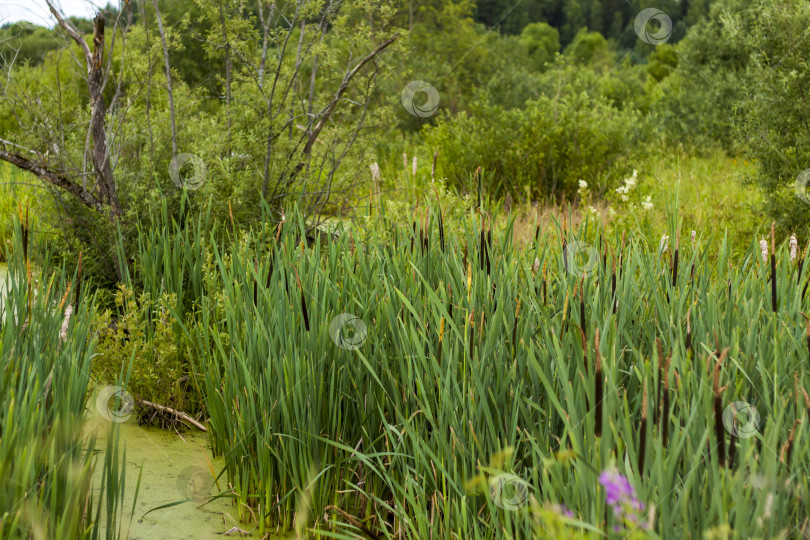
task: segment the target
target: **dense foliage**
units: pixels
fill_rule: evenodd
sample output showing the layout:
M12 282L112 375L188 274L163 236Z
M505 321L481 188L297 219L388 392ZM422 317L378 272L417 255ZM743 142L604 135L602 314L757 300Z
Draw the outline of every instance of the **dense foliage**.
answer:
M204 272L203 296L193 321L177 314L184 332L195 344L192 364L204 393L215 449L223 454L240 516L260 529L313 527L324 532L357 534L362 527L380 537L542 538L595 537L594 531L619 529L618 536L678 538L731 534L741 537L790 537L804 526L808 460L807 337L804 317L808 265L785 245L762 256L753 241L742 264L731 264L727 243L719 236L677 240L681 226L670 220L667 241L638 234L607 236L596 222L575 230L547 229L524 251L513 247L510 228L493 234L482 221L468 222L461 235L444 233L438 213L430 212L428 225L388 229L359 245L348 233L330 241L302 242L303 226L297 215L279 227L257 230L236 242L212 243L213 269ZM609 486L599 487L600 471L615 471L627 478L644 511L605 512ZM193 249L180 259L189 275L208 265Z
M119 537L124 533L124 470L113 420L102 464L90 426L95 381L130 397L138 422L209 430L211 447L223 458L223 493L243 524L263 535L275 530L320 537L423 538L793 538L810 533L807 515L810 408L808 393L808 251L797 244L810 233L810 135L808 113L810 0L621 0L412 0L404 1L136 0L103 9L95 20L62 19L51 29L20 22L0 27L0 259L11 263L0 298L0 537Z

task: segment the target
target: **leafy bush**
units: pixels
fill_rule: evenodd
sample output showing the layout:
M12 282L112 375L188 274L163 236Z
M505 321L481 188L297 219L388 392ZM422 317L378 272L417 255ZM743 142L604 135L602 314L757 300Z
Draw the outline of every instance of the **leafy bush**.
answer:
M578 180L585 179L600 195L627 172L632 159L642 153L642 144L648 132L644 119L633 110L618 110L601 97L591 95L584 90L546 96L527 102L524 110L507 110L500 106L485 102L476 102L469 111L450 117L444 115L437 124L426 129L425 139L428 146L440 150L439 170L451 185L473 192L478 188L470 181L470 175L479 167L493 175L493 183L483 187L491 196L499 197L510 193L514 198L528 195L533 199L556 201L572 197L575 192Z
M726 15L726 23L731 41L743 43L751 53L745 79L747 83L735 115L736 139L744 152L755 159L759 169L751 179L764 191L766 208L785 230L805 232L810 231L810 203L805 189L810 177L810 100L810 42L807 38L807 30L810 25L810 3L806 1L788 0L758 0L753 7Z
M115 294L116 314L109 310L98 316L95 322L99 334L93 370L102 381L113 382L122 371L126 372L132 360L131 373L127 390L140 400L145 400L193 414L199 411L201 406L199 395L196 391L182 334L175 332L174 310L177 299L171 294L165 294L153 299L146 292L138 296L122 283ZM141 421L148 420L156 412L152 409L139 409ZM160 422L173 418L157 415Z

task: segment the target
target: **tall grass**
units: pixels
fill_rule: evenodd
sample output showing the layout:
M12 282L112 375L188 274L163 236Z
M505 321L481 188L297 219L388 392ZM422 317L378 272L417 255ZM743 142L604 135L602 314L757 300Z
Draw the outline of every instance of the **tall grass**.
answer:
M15 249L10 261L4 301L0 305L0 497L0 538L119 538L124 524L120 502L123 497L125 456L119 456L118 429L109 428L104 462L95 457L96 438L84 432L84 420L91 383L90 370L94 347L94 338L90 323L93 312L92 300L79 293L78 284L81 272L70 274L58 268L43 267L34 271L28 258L27 225L16 222ZM94 491L93 470L100 467L102 471L100 485Z
M359 245L347 231L330 241L302 242L304 228L297 218L227 243L211 240L216 271L208 279L195 323L179 319L196 344L195 369L205 395L214 447L224 455L239 515L263 531L303 527L336 537L473 538L583 536L696 538L711 534L739 537L795 537L807 522L809 449L807 437L807 345L803 315L807 263L790 262L786 246L776 246L773 278L779 303L773 311L770 264L763 263L754 240L740 264L732 264L727 239L664 244L643 234L609 235L587 221L575 231L559 225L541 232L527 250L513 248L510 226L495 235L479 220L470 220L463 235L444 235L445 251L440 248L437 213L428 220ZM626 476L645 506L643 524L624 523L608 510L599 472L613 467ZM514 475L527 496L500 500L504 475ZM760 424L746 423L733 402L748 402L760 415ZM670 219L668 237L678 239L678 221ZM563 517L556 504L570 508L575 517Z
M27 206L33 199L32 194L33 188L29 185L25 182L36 183L36 180L7 163L0 163L0 216L7 216L0 224L0 262L6 262L7 255L11 252L13 233L13 221L10 217L16 214L19 208ZM32 225L39 222L34 214L31 218Z

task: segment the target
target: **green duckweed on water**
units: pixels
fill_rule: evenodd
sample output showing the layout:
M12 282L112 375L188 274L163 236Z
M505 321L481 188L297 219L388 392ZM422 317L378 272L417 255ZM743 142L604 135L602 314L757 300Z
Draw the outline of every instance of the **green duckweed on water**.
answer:
M126 497L123 504L126 514L123 530L127 531L127 524L139 473L142 475L134 515L125 538L134 540L157 539L218 539L235 527L249 531L253 526L237 521L235 509L230 499L224 497L205 503L210 497L227 490L227 481L221 477L215 485L212 470L219 474L225 464L221 457L213 458L207 434L197 431L190 431L180 434L159 429L138 426L133 416L121 424L121 439L126 449L127 480ZM91 413L87 428L97 430L100 452L104 451L105 432L113 424L98 413L95 398L91 403ZM152 509L187 499L194 499L189 502L148 512ZM100 481L101 467L97 467L95 478L96 486ZM248 537L259 538L258 529ZM231 537L246 537L234 531ZM272 538L291 538L286 536L273 536ZM99 463L104 459L100 454Z

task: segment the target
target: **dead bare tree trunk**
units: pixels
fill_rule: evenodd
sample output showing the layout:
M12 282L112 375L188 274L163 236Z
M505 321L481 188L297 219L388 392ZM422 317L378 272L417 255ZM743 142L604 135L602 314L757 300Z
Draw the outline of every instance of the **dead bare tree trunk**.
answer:
M110 212L113 217L120 216L122 212L116 193L114 177L107 147L104 119L106 111L103 94L103 59L105 24L104 18L100 13L94 20L94 48L91 58L91 65L88 77L88 84L91 103L91 127L93 142L93 159L97 180L97 188L101 197L111 208Z
M164 27L159 9L157 0L151 0L156 13L156 18L161 39L163 52L166 76L166 83L170 113L171 133L171 140L173 157L177 155L177 135L175 110L173 96L172 81L170 65Z
M92 51L80 34L64 17L51 0L46 0L47 5L61 27L79 47L83 53L87 71L87 82L91 108L89 129L92 139L92 149L91 156L96 180L94 193L64 173L51 168L41 154L33 150L23 148L9 141L0 140L0 159L36 175L44 181L68 192L86 206L98 211L108 207L111 220L115 220L123 213L116 192L115 181L108 149L105 122L106 108L103 93L105 83L104 42L105 21L100 13L94 20L94 34ZM12 149L25 149L24 153Z

